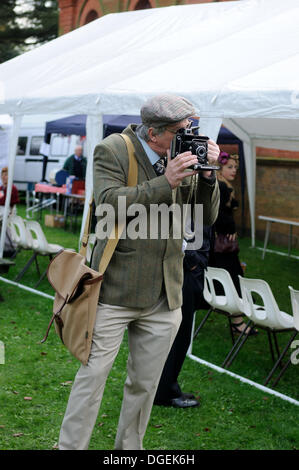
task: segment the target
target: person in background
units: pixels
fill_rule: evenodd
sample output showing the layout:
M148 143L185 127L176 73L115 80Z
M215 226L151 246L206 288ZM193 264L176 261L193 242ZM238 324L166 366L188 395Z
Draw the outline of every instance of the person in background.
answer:
M74 176L79 179L81 180L85 180L86 173L87 161L86 157L83 156L83 148L81 145L77 145L75 149L75 153L66 159L65 164L64 162L63 170L66 170L69 174L70 176Z
M235 197L235 192L232 183L235 179L239 166L238 155L231 155L225 152L220 152L218 159L220 166L220 170L216 172L220 191L220 204L218 216L214 226L214 236L215 240L211 251L209 265L213 267L223 268L229 272L240 298L241 294L240 284L238 276L243 276L244 274L239 258L239 249L232 252L220 252L216 247L217 241L216 239L218 235L226 237L228 241L233 242L237 241L237 235L234 217L234 213L238 206L238 202ZM232 325L233 331L237 334L241 334L246 326L241 316L232 318ZM250 335L258 333L255 329L251 329Z
M3 167L1 171L1 176L2 184L0 187L0 206L4 206L5 205L7 189L8 179L8 167ZM13 211L16 204L20 202L19 197L18 190L15 185L12 185L10 204L11 212ZM4 209L4 207L2 207L2 212Z
M0 234L1 232L2 220L6 198L7 191L8 177L8 167L3 167L1 171L1 176L2 184L0 187ZM8 226L6 229L5 244L4 243L3 258L12 258L16 256L16 245L13 240L11 234L10 228ZM18 191L15 185L12 185L11 193L10 206L10 210L9 214L16 214L16 204L20 202L19 197Z
M191 393L183 393L178 382L178 377L180 373L191 341L193 321L194 314L196 310L210 308L203 298L204 278L204 272L208 265L210 246L212 228L209 226L203 226L203 242L201 248L197 250L191 250L185 249L183 265L184 273L184 279L182 292L183 296L182 313L182 321L164 367L157 390L154 402L154 405L165 406L172 406L176 408L181 408L196 407L200 405L198 399Z

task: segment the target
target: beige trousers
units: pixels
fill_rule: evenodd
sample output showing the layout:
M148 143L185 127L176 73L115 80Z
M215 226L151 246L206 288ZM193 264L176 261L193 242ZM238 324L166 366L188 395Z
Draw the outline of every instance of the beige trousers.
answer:
M129 355L127 366L127 375L115 444L115 449L126 450L138 450L143 449L142 442L150 416L155 394L163 368L165 362L181 321L181 309L169 311L167 300L163 296L155 306L149 309L132 309L104 304L99 304L94 331L90 358L86 366L81 365L74 381L60 433L59 444L59 450L84 450L88 448L90 439L98 414L107 378L120 347L126 327L128 328Z

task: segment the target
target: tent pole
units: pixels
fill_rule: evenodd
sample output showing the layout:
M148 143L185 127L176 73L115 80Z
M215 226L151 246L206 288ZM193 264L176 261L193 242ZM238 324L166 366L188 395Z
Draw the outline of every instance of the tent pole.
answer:
M246 173L247 187L249 203L251 226L251 246L255 248L255 213L256 173L256 148L252 140L247 132L237 123L232 119L224 119L223 124L227 128L243 141L244 158L245 162Z
M85 201L80 234L79 245L80 246L83 234L85 222L88 212L89 206L89 202L93 192L93 155L95 147L103 138L103 117L100 113L100 115L87 115L86 124L86 131L87 153L87 164L85 184Z
M12 131L10 137L9 143L8 164L8 179L6 197L3 216L1 233L0 244L0 258L2 258L4 249L5 239L7 224L7 220L10 210L10 204L14 173L16 152L19 132L20 127L23 115L12 115L13 120Z
M247 142L244 142L244 153L246 168L246 173L248 192L249 203L251 226L251 246L255 248L255 204L256 182L256 148L251 141L249 145Z

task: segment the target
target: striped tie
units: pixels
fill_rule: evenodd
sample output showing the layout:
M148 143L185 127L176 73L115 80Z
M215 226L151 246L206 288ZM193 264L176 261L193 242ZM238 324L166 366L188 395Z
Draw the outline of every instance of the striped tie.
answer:
M153 167L155 171L157 176L163 175L165 172L166 167L167 163L166 157L161 157L153 166Z

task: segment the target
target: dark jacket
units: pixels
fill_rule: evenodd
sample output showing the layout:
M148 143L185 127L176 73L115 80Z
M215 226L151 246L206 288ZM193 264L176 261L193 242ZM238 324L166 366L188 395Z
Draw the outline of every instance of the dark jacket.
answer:
M80 161L76 160L74 155L71 155L71 156L67 158L62 169L68 171L69 175L71 175L75 176L80 179L85 179L86 173L87 161L86 157L82 157Z
M236 232L236 228L234 218L234 210L238 207L238 203L235 198L231 197L232 189L227 186L225 182L219 181L220 199L220 203L218 216L215 225L215 231L224 235L229 234L233 234Z

